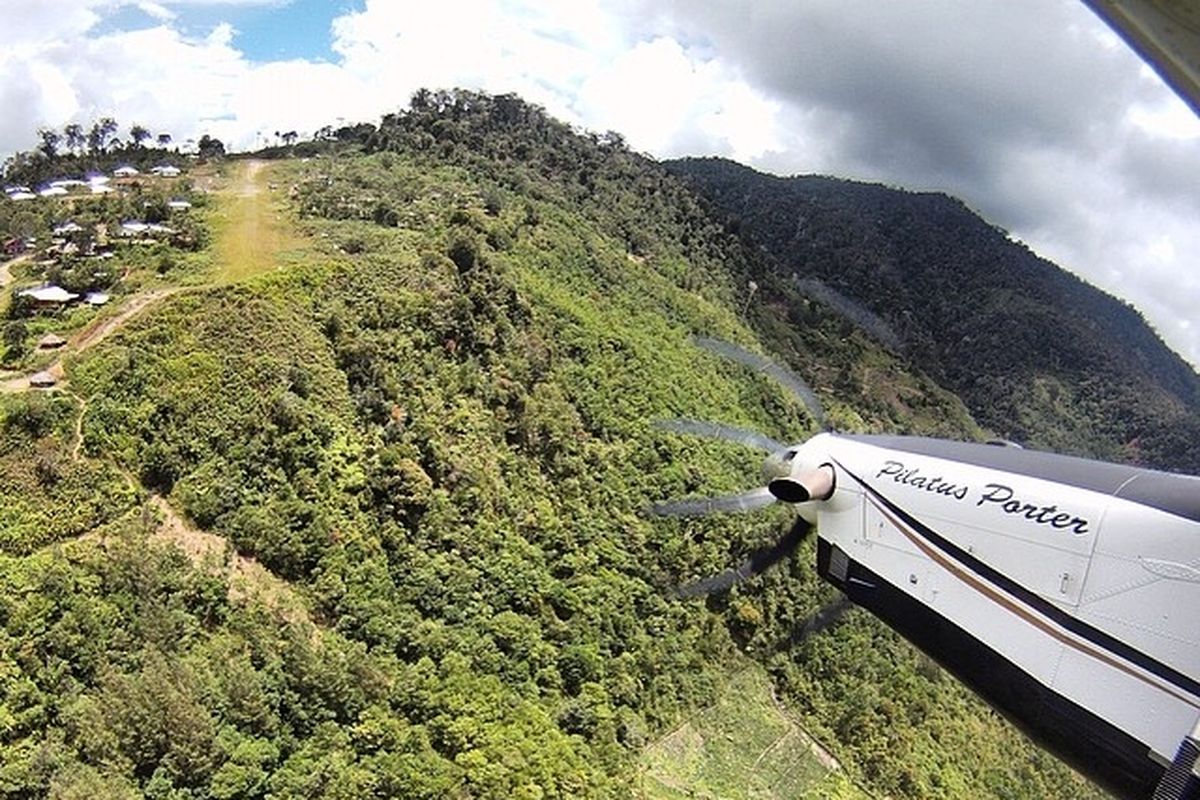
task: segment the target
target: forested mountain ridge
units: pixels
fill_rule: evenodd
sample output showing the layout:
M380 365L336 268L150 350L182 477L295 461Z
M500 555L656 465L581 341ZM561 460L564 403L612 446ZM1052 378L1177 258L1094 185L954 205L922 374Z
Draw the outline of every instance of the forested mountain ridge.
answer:
M852 612L840 627L805 637L799 627L830 595L814 576L812 543L768 573L708 602L674 597L679 583L723 570L791 525L787 509L686 521L649 518L646 505L663 499L746 489L760 479L761 456L737 445L686 438L655 427L654 421L684 416L752 427L780 440L800 440L816 430L804 409L777 384L694 346L697 334L732 340L786 362L814 384L839 428L976 438L982 434L959 400L821 304L809 301L661 166L628 150L617 135L582 135L516 98L426 91L407 110L280 151L260 182L304 241L227 279L215 245L178 264L145 257L112 291L133 280L172 290L95 347L64 356L66 387L54 393L16 393L0 398L0 499L9 536L0 546L0 797L375 797L478 798L677 797L651 791L638 772L645 749L712 702L749 657L771 676L772 693L839 757L847 772L805 788L805 798L861 798L846 774L878 795L912 798L1099 796L869 615ZM224 563L253 556L308 604L300 620L239 591ZM229 542L224 562L208 565L165 543L155 494L190 525ZM230 196L216 192L197 216L221 243ZM210 164L212 185L234 185L250 166L229 161ZM90 484L107 490L98 509L79 503ZM58 210L48 200L36 208L48 225ZM14 341L41 334L9 323Z
M1200 376L1159 338L1135 309L1045 261L950 197L817 176L780 177L767 175L723 159L685 159L665 164L670 171L689 180L738 231L769 254L778 273L791 276L811 295L848 299L849 314L862 307L896 338L888 343L947 388L961 396L978 421L1002 436L1045 448L1200 473Z

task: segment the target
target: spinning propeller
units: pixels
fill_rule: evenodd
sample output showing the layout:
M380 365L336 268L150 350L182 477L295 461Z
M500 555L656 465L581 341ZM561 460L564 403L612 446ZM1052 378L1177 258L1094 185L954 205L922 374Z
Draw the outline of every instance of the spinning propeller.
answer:
M812 532L816 517L814 503L828 499L836 488L832 466L823 463L804 464L803 445L784 445L758 432L714 422L690 419L673 419L654 423L661 430L742 444L767 453L763 466L764 485L742 493L684 499L654 504L649 512L663 517L695 517L717 512L739 513L763 508L779 501L797 505L798 517L787 533L770 545L754 550L736 567L676 589L678 597L689 598L725 592L741 581L761 573L790 555ZM799 400L819 427L825 427L824 412L815 394L800 377L763 357L728 342L698 337L695 342L698 346L773 378ZM801 627L798 635L806 636L834 624L851 605L844 597L822 608Z

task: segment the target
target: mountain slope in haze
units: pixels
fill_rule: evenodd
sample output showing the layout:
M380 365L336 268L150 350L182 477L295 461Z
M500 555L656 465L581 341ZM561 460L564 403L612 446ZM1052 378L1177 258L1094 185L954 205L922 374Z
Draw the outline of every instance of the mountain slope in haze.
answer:
M1166 347L1136 310L1038 257L950 197L816 176L780 178L721 159L685 159L665 164L708 198L717 211L770 258L775 273L795 279L802 292L847 315L861 308L865 331L882 330L895 336L874 334L964 400L977 420L1003 437L1054 450L1200 473L1200 378L1179 356Z
M66 525L41 538L3 544L0 578L0 797L293 797L556 798L637 796L642 755L715 700L749 656L770 678L774 696L872 793L907 798L1100 796L871 616L852 611L841 626L806 638L798 632L832 592L815 577L812 540L772 570L719 598L678 600L675 586L724 569L789 529L788 509L687 520L649 518L646 505L664 499L741 490L760 484L762 454L734 444L696 440L655 428L654 421L685 416L754 428L780 440L800 440L816 431L804 408L777 384L695 346L693 336L717 336L773 356L811 380L840 428L977 437L981 431L956 396L769 272L758 251L728 232L685 185L611 136L581 135L514 97L418 92L410 109L340 131L266 167L304 246L219 284L224 264L212 263L212 280L162 298L92 349L63 357L69 389L85 402L42 405L29 393L0 399L1 454L46 451L114 484L113 505L88 533ZM156 542L160 502L199 528L288 582L311 624L237 597L227 576ZM0 461L0 474L52 507L82 483L18 468L16 455Z

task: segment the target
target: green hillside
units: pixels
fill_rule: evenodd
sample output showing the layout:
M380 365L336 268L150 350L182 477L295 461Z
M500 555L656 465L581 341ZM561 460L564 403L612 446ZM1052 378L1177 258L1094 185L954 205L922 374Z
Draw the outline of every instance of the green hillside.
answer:
M153 258L131 261L129 302L145 302L101 337L74 337L61 361L65 381L48 397L13 388L0 399L0 497L27 497L0 518L0 797L305 798L518 798L764 796L952 798L1100 796L870 616L855 611L836 629L802 639L797 628L831 596L814 575L811 541L793 559L724 597L682 601L672 595L679 583L721 570L791 525L787 510L687 521L650 519L643 510L655 500L747 488L759 479L760 456L736 445L691 439L654 428L655 420L686 416L751 427L786 441L815 432L805 410L778 385L694 346L694 335L720 336L788 363L812 383L839 428L977 437L982 434L957 397L819 303L807 302L661 166L629 151L616 135L581 135L517 98L418 92L411 109L284 151L265 167L235 160L195 167L212 190L196 217L213 241L160 273ZM236 247L257 207L237 195L249 175L260 203L278 204L279 221L262 248ZM16 371L31 368L29 338L47 319L9 320ZM51 467L28 470L14 453L45 453ZM822 743L837 762L807 759L809 738Z

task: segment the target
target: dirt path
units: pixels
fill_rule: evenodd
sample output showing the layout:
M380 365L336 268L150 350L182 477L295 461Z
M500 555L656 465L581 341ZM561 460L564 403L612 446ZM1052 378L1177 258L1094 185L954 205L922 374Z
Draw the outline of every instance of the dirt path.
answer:
M69 344L70 352L79 353L101 342L148 306L181 290L177 287L154 290L134 296L118 314L104 319L95 320L76 335ZM61 358L50 368L53 375L55 366L61 371Z
M30 255L26 254L5 261L0 264L0 288L6 287L13 279L11 269L14 265L30 259Z
M71 395L79 402L79 410L76 417L73 429L73 436L74 442L72 447L71 456L73 461L79 461L81 455L83 443L83 421L87 411L88 404L86 399L72 392Z
M169 542L180 548L198 568L209 570L227 576L230 584L229 595L232 602L259 600L289 623L314 625L314 636L317 630L303 602L287 582L277 577L252 558L240 555L224 537L197 529L186 520L161 496L153 493L148 500L162 520L153 534L156 539Z
M6 311L11 300L9 293L3 290L12 283L13 279L12 268L18 264L31 259L31 255L27 253L5 261L0 263L0 314Z
M240 197L252 197L258 195L261 189L258 179L259 174L267 164L263 160L249 160L244 163L244 168L237 184L235 194Z
M154 290L135 296L116 315L94 321L73 337L69 342L64 353L57 358L44 370L52 375L61 387L65 385L65 370L62 363L65 355L83 352L101 342L150 305L181 290L177 287ZM18 375L0 381L0 393L12 393L30 390L30 375Z

